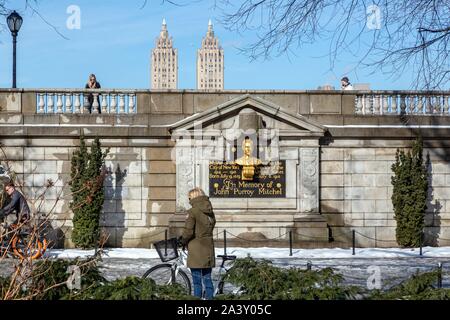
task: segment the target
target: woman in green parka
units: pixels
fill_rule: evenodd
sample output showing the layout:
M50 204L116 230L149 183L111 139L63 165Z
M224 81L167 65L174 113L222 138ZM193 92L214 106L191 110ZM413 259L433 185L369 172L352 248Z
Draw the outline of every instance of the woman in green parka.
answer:
M215 253L213 237L213 230L216 222L215 217L211 203L201 188L194 188L188 194L190 203L192 208L188 210L188 215L181 241L183 244L188 246L188 254L187 265L191 270L194 288L194 295L200 298L213 299L214 290L211 275L212 269L215 265ZM205 298L202 295L204 285Z

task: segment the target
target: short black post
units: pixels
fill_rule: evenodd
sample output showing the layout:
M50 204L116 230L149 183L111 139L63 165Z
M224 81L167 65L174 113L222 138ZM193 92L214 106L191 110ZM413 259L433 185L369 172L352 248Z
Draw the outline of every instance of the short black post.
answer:
M167 242L168 232L166 228L165 233L165 256L167 256Z
M226 244L227 246L226 241L226 231L224 228L223 233L224 249L224 253L225 257L227 255L226 250Z
M355 255L355 248L356 244L355 246L356 241L355 230L352 230L352 255Z
M94 256L97 257L98 249L98 247L100 239L100 230L98 230L97 234L97 238L95 243L95 247Z
M438 282L437 285L439 289L442 288L442 263L440 262L438 263L438 267L437 282Z
M293 255L292 248L293 243L292 242L292 230L290 230L289 233L289 240L290 252L289 256L292 256Z
M312 265L311 261L307 261L307 270L311 270L312 269Z
M420 240L420 256L424 255L423 254L423 249L422 251L424 237L424 233L422 232L421 231Z

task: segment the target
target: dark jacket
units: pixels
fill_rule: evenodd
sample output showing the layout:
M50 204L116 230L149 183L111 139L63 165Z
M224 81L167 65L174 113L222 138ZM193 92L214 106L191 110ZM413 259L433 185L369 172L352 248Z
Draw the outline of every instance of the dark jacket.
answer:
M101 86L99 82L96 82L95 85L95 89L97 89L101 88ZM85 86L86 89L90 89L89 85L87 82Z
M29 207L25 198L19 191L15 190L12 194L10 203L3 208L4 215L8 215L12 213L16 213L17 218L21 217L27 220L30 216L30 211Z
M199 196L189 201L192 207L188 212L188 217L185 224L185 229L182 236L182 242L187 243L188 245L188 253L187 266L190 268L211 268L215 266L215 254L213 236L213 231L216 221L212 206L207 196Z
M94 98L93 94L90 93L87 95L87 99L88 105L84 106L88 108L89 113L91 113L94 100ZM98 104L99 104L98 108L98 112L101 113L101 110L99 98L97 95L96 99ZM101 87L100 83L96 81L95 86L93 89L100 89ZM85 88L88 89L92 89L90 88L88 83L86 83Z

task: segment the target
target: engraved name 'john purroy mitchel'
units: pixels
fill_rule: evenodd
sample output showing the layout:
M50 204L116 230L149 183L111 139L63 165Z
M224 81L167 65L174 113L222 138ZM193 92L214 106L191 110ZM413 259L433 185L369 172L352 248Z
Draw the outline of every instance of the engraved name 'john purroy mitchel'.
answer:
M242 180L241 175L242 166L235 163L219 162L209 162L209 191L210 197L217 198L286 198L286 185L285 160L280 161L272 162L267 165L261 165L255 168L255 174L253 180L250 181Z

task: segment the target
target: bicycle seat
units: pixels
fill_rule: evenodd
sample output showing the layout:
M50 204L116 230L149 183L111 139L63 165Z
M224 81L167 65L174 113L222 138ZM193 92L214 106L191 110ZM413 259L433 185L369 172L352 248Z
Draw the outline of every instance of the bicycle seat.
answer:
M221 258L225 261L230 260L235 260L236 258L236 256L234 255L218 255L217 257Z

